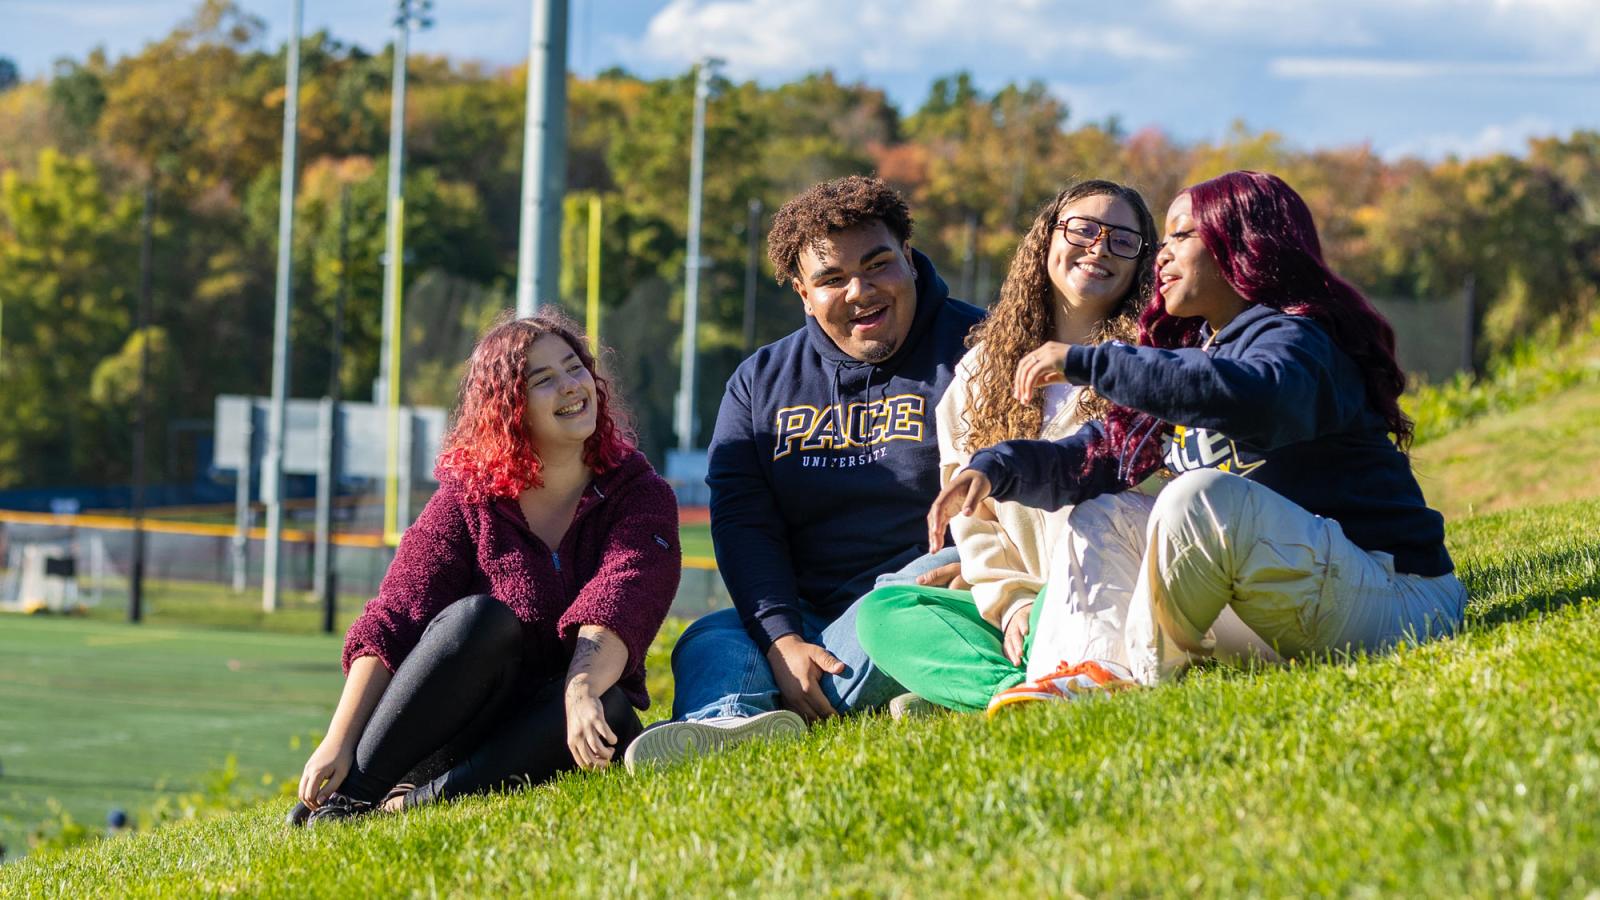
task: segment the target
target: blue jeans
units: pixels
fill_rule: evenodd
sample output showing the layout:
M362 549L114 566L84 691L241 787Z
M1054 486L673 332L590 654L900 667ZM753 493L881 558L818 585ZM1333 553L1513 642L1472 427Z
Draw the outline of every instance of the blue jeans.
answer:
M780 708L781 695L766 658L746 631L737 609L716 610L694 622L681 636L673 649L672 664L675 686L673 720L691 720L727 716L751 716ZM847 667L841 675L822 674L820 687L832 707L842 715L879 708L905 689L874 665L858 641L855 631L859 600L832 621L809 610L802 611L802 639L825 648ZM918 574L955 559L953 547L936 554L922 556L886 578L914 579Z

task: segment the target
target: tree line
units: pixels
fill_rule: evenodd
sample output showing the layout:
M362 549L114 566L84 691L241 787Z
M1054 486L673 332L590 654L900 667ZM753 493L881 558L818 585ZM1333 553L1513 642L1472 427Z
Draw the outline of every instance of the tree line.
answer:
M1118 121L1080 122L1037 81L985 92L962 72L935 80L920 106L906 114L879 89L822 72L774 87L717 78L708 108L697 435L706 440L725 379L751 346L775 339L800 324L800 305L757 252L752 316L746 314L753 220L758 242L775 208L807 184L848 173L876 172L906 193L917 221L914 243L931 256L957 295L988 303L1037 207L1074 178L1105 177L1138 186L1158 215L1181 186L1239 167L1283 175L1312 205L1333 266L1371 295L1425 301L1455 295L1470 276L1476 287L1480 361L1544 327L1558 328L1593 308L1600 279L1600 131L1531 141L1522 156L1387 161L1365 146L1301 150L1279 134L1237 124L1222 140L1184 144L1154 129L1127 134ZM47 78L0 80L0 489L126 482L140 350L149 345L153 389L151 437L158 479L193 476L183 425L209 419L215 394L268 392L285 74L285 48L265 46L262 23L227 0L205 0L186 22L133 56L62 59ZM682 308L693 72L651 80L617 69L569 79L567 189L559 299L581 317L589 277L598 275L603 341L617 350L611 364L653 459L671 444ZM514 298L525 71L414 55L408 65L402 393L406 402L449 405L461 360L476 333ZM373 53L321 32L302 41L291 394L369 400L378 365L392 47ZM153 196L153 319L135 330L143 197ZM585 271L590 198L602 200L601 269Z

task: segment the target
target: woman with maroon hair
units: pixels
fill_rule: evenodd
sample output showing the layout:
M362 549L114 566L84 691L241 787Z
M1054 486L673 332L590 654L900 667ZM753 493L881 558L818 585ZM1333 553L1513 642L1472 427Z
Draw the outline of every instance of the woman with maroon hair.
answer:
M1405 379L1395 359L1393 330L1358 291L1327 268L1309 209L1289 186L1273 175L1236 171L1185 189L1167 210L1166 240L1155 258L1158 292L1141 316L1139 344L1049 345L1021 360L1014 384L1020 403L1050 383L1088 384L1115 404L1104 425L1092 423L1059 442L1010 441L978 454L938 497L929 513L930 534L940 535L953 514L970 514L986 496L1047 508L1076 504L1055 548L1027 682L994 695L989 711L1028 700L1064 699L1163 680L1194 660L1243 652L1258 638L1279 655L1292 658L1339 650L1382 650L1403 639L1426 640L1458 629L1467 598L1444 545L1443 518L1427 507L1405 453L1413 428L1397 404ZM1162 468L1173 479L1156 499L1128 489ZM1253 633L1225 635L1213 628L1228 606Z
M602 768L619 756L641 727L634 709L649 706L642 661L675 595L681 564L675 495L637 450L581 333L563 314L547 309L530 318L503 317L476 345L462 380L459 404L435 471L441 486L402 540L378 593L347 632L343 655L346 683L326 736L305 765L290 824L352 818L378 809L397 810L479 792L546 780L562 770Z

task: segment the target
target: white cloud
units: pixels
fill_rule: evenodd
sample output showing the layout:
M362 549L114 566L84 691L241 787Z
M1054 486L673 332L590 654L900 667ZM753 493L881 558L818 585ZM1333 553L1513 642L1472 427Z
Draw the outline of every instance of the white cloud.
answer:
M1166 0L1150 21L1151 27L1212 40L1220 39L1232 42L1253 42L1276 46L1367 47L1376 44L1379 39L1362 10L1363 0L1338 3L1282 2L1278 0Z
M1472 134L1439 133L1406 140L1386 148L1383 155L1391 159L1414 157L1434 161L1453 156L1465 159L1500 154L1519 155L1526 151L1529 139L1557 133L1560 129L1553 123L1541 117L1524 117L1511 122L1489 125Z
M1284 3L1279 0L1163 0L1157 13L1146 21L1150 29L1209 42L1219 41L1268 53L1314 49L1439 48L1454 47L1461 52L1443 55L1551 59L1600 65L1600 10L1594 0L1332 0Z
M820 0L804 4L786 0L673 0L652 18L643 36L631 46L633 54L659 63L686 66L705 54L723 58L733 75L746 77L785 76L829 67L865 75L974 67L977 62L996 59L1042 67L1064 66L1081 59L1157 62L1183 58L1186 50L1160 41L1134 24L1108 25L1075 21L1069 8L1040 0L995 0L980 10L964 0L927 0L913 6L881 0Z
M1529 62L1502 63L1496 62L1435 60L1400 60L1344 57L1278 57L1269 61L1268 72L1280 78L1309 79L1411 79L1477 77L1514 78L1580 78L1600 75L1600 66L1581 64Z
M193 12L194 4L182 2L149 3L123 2L60 2L56 0L32 0L8 4L7 17L28 15L53 18L75 28L90 30L118 29L143 24L153 16L164 21L170 19L174 24Z

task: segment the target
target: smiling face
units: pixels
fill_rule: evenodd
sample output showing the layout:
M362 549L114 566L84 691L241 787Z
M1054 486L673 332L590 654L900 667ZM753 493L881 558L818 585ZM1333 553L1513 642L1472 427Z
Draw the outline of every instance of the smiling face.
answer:
M544 334L535 339L527 354L527 400L525 420L530 437L536 450L546 455L564 446L581 445L594 433L596 422L596 390L593 376L566 341L555 334Z
M1199 237L1192 215L1192 203L1189 194L1179 194L1170 206L1165 221L1166 239L1156 257L1158 291L1167 314L1178 317L1204 317L1215 332L1223 327L1245 309L1247 303L1224 278L1216 261Z
M1081 247L1069 242L1060 225L1073 217L1088 219L1101 225L1126 229L1137 235L1140 231L1140 221L1132 206L1121 198L1105 194L1082 197L1063 205L1057 214L1046 265L1058 307L1074 315L1082 314L1101 321L1111 314L1130 289L1136 279L1139 260L1123 258L1112 253L1107 245L1110 234L1104 231L1091 247Z
M821 245L802 250L798 262L800 276L791 283L804 302L806 314L812 317L840 350L861 362L878 363L888 359L906 341L916 310L915 274L908 242L898 241L881 221L873 220L829 235Z

